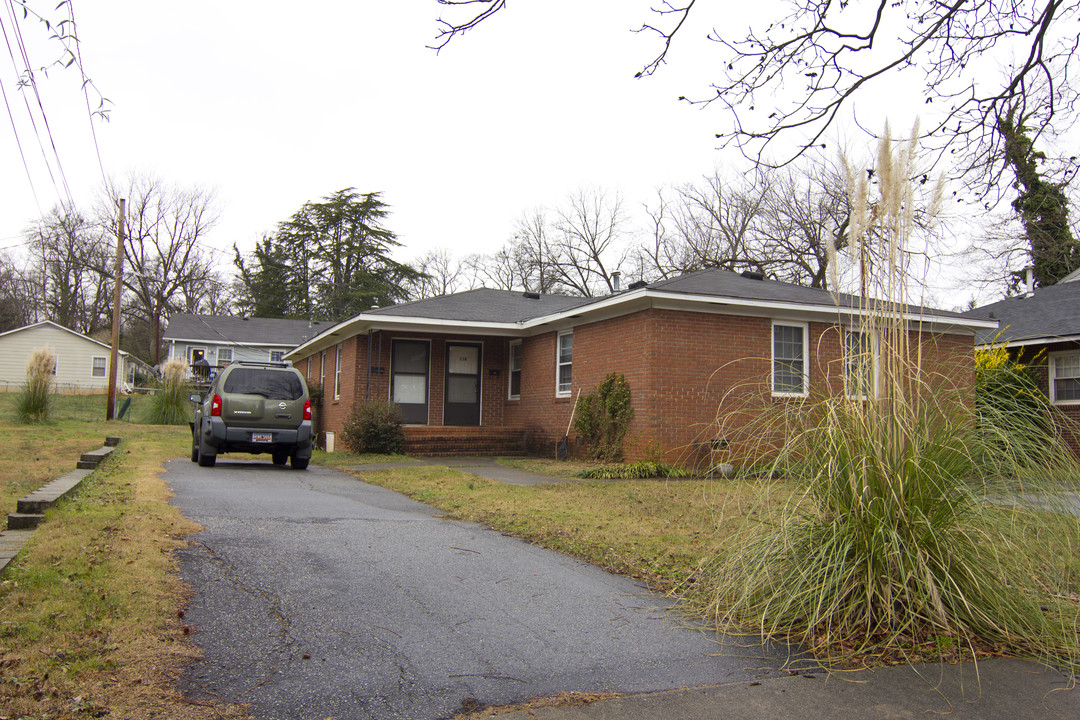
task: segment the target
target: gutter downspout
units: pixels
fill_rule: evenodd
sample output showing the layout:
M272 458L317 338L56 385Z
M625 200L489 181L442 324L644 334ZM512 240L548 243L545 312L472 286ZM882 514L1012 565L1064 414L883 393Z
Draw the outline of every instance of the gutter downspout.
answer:
M365 393L365 402L370 402L371 369L372 365L371 361L372 341L372 335L373 331L370 327L368 331L367 346L367 383Z

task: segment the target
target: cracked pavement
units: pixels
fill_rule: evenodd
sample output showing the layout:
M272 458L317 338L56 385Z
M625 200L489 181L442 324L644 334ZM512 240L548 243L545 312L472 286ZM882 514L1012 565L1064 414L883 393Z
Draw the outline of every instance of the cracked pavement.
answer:
M188 669L181 685L189 699L250 703L253 717L271 720L406 718L416 720L446 718L471 701L494 706L567 691L634 693L773 678L787 657L785 648L767 648L744 638L723 642L711 631L690 627L668 612L669 604L632 580L474 524L440 519L435 509L332 469L315 467L301 473L265 462L220 460L215 468L202 468L180 459L169 462L165 478L175 493L174 504L204 528L180 554L182 577L194 590L184 617L205 657Z

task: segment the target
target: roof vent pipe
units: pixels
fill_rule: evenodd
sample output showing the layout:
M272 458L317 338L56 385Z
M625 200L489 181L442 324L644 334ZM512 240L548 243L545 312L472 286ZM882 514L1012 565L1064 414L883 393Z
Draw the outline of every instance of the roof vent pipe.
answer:
M613 293L620 292L621 288L620 285L621 275L621 271L614 271L611 275Z
M1034 294L1035 287L1034 286L1034 265L1030 265L1025 268L1025 283L1026 291L1025 296L1030 296Z

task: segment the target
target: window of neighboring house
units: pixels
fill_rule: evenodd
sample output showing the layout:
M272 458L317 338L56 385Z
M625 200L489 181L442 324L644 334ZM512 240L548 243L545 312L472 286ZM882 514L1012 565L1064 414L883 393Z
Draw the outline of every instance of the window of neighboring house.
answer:
M232 348L217 348L217 364L220 366L225 366L232 362L233 358L233 352Z
M325 378L326 352L327 351L323 350L320 355L320 386L325 388Z
M342 344L339 343L336 348L335 367L334 390L334 399L340 399L340 394L341 363L342 361Z
M557 396L569 396L571 392L572 374L573 336L572 330L558 334L557 353Z
M869 333L856 331L848 331L845 335L844 359L845 363L845 388L848 396L855 398L868 398L873 397L875 384L873 339Z
M521 387L521 373L522 341L510 342L509 349L509 391L508 395L509 399L519 399Z
M281 350L269 350L269 358L270 362L282 362L284 358L285 351Z
M311 372L313 361L313 356L309 356L306 360L306 364L305 371L306 375L305 379L310 385L311 376Z
M102 378L106 377L107 361L107 357L92 357L92 377L98 378Z
M773 326L772 356L772 394L780 396L804 396L808 394L808 360L806 350L807 325L801 324L774 322Z
M1070 353L1052 354L1049 358L1049 384L1052 402L1062 404L1080 403L1080 352L1072 352Z

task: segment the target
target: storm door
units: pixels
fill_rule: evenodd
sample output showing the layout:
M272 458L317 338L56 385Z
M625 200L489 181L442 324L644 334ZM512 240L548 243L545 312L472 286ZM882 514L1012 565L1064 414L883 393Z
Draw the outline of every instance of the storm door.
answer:
M462 344L448 343L446 351L446 384L444 414L444 425L453 425L476 426L480 424L480 368L481 346L477 344Z
M391 399L401 407L404 424L428 424L428 381L430 344L426 341L394 340L392 344L392 370Z

